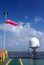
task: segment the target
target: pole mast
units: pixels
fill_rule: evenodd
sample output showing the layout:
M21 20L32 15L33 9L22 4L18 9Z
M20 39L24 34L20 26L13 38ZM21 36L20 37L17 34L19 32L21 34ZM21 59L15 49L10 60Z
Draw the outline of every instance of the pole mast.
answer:
M4 43L3 50L5 50L5 45L6 33L6 26L4 26ZM5 18L5 22L6 22L8 13L6 10L4 13Z

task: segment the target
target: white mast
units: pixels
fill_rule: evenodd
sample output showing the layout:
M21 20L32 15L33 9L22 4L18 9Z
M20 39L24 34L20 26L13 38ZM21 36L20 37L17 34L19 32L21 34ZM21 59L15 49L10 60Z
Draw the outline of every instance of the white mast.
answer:
M3 50L5 50L5 45L6 33L6 26L4 26L4 41ZM8 13L7 10L6 12L4 12L5 17L5 21L6 23Z

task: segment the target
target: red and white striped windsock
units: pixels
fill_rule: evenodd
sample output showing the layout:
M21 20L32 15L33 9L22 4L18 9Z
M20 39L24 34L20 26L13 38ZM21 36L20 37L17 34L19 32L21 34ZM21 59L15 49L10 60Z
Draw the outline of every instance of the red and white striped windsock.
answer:
M7 18L6 23L6 24L10 24L15 26L19 26L19 24L11 20L8 20Z

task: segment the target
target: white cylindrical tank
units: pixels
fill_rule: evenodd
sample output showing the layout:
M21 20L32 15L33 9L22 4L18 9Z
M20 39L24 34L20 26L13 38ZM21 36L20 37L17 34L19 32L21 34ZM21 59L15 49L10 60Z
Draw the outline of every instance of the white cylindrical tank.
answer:
M29 47L33 49L39 48L40 47L39 40L36 38L34 37L30 39L29 42Z

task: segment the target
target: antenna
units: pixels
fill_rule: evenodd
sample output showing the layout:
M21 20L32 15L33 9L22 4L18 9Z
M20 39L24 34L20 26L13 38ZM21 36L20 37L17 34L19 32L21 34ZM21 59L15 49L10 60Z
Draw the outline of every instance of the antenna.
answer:
M32 48L33 49L32 54L32 58L35 59L36 57L36 51L35 50L40 47L39 41L38 38L34 37L30 39L29 44L30 44L30 48Z
M5 43L6 31L6 26L4 26L4 44L3 48L5 51ZM5 22L6 22L8 13L6 10L4 13L5 18Z

